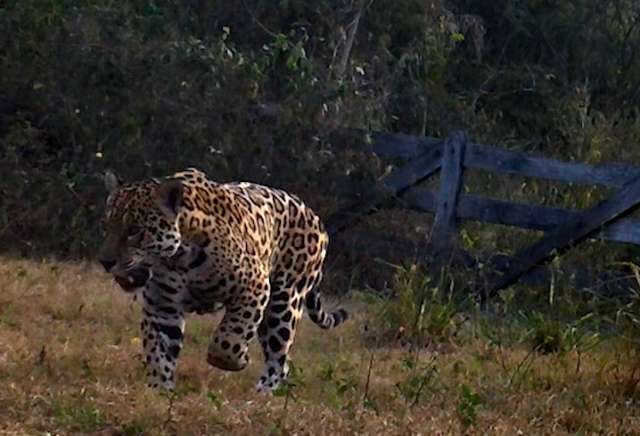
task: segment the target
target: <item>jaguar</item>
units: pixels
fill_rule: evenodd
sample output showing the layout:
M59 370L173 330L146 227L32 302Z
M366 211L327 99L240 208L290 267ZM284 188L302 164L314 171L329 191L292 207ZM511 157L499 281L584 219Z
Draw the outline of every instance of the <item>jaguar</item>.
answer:
M282 190L247 182L218 183L212 180L203 172L193 167L166 177L124 183L111 171L103 176L108 192L103 220L104 237L98 256L99 262L123 290L138 296L142 307L141 338L148 386L172 390L175 386L175 373L183 342L186 314L206 314L224 310L221 321L214 330L208 347L206 360L211 366L228 371L241 371L249 364L248 344L257 336L264 356L265 366L256 386L258 391L270 392L282 385L289 372L290 350L305 307L311 320L323 329L335 328L349 317L345 310L325 311L319 290L328 243L328 235L319 216L296 196Z

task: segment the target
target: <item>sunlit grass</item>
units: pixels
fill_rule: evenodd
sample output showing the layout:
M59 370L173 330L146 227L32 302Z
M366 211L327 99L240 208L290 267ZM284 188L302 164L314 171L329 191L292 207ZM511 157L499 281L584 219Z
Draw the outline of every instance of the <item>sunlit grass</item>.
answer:
M294 368L291 386L274 396L256 395L252 389L261 369L259 347L253 344L253 363L242 373L225 373L207 366L205 356L208 339L218 318L193 316L188 319L185 350L178 369L178 387L174 398L145 388L137 332L139 308L94 265L20 261L3 258L0 273L0 433L5 434L221 434L388 434L392 435L423 434L635 434L640 433L640 359L633 343L614 336L577 344L561 335L562 347L535 351L536 336L568 331L566 324L539 327L534 318L508 323L471 313L444 333L424 340L418 350L403 342L402 335L372 338L373 325L386 310L380 304L356 297L346 303L354 316L346 325L326 333L307 321L303 323L293 351Z

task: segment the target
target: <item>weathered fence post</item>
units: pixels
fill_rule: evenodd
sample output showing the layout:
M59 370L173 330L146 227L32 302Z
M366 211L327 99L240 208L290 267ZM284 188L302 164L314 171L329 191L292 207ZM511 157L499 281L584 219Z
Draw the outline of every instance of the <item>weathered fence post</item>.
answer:
M399 168L391 174L379 185L375 186L364 193L360 199L339 210L327 219L327 228L331 237L353 224L389 199L401 194L412 186L425 180L438 171L441 165L442 153L442 146L434 146L407 164Z
M463 132L456 132L445 141L440 176L440 189L436 207L435 220L431 238L432 271L438 274L441 268L449 262L457 235L457 223L456 210L458 198L462 185L464 166L464 155L468 136Z

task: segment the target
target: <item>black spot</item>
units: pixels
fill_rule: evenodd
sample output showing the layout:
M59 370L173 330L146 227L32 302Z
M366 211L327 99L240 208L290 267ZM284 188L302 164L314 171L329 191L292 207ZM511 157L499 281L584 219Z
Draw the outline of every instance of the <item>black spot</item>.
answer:
M236 334L240 335L240 333L241 335L244 331L242 327L234 327L232 331Z
M282 348L282 345L276 336L271 336L269 339L268 343L271 350L275 352L279 352Z
M182 332L180 328L176 326L166 325L159 325L158 328L159 331L167 335L169 339L176 340L180 339L182 336Z
M232 351L234 354L238 354L239 353L241 348L239 344L235 344L232 349Z
M204 250L199 250L198 254L194 260L188 265L188 268L192 269L200 266L206 261L207 257L207 256Z
M296 286L299 292L301 292L305 287L307 283L307 278L305 277L303 277L297 284Z
M168 350L168 356L170 357L177 358L179 355L181 348L179 345L171 345Z
M281 250L285 250L284 249L288 244L289 236L290 238L289 234L284 234L281 239L278 245Z
M161 294L158 294L157 297L156 303L167 303L172 304L173 302L173 300L172 300L165 295Z
M288 309L282 317L282 321L287 322L291 321L292 317L292 312L289 310Z
M267 323L268 327L272 329L276 327L280 324L280 320L276 318L272 317L268 317L267 319Z
M318 299L316 292L312 292L307 295L306 302L307 307L311 310L316 311L318 310L320 304L319 303L319 297Z
M299 250L303 248L304 246L304 235L303 235L299 233L295 235L293 239L293 245L295 249Z
M163 283L158 283L160 282L156 283L157 286L164 291L172 295L177 293L177 291L173 288Z
M273 376L274 375L276 371L275 368L271 367L269 367L268 371L268 375L271 376Z
M293 258L291 254L290 254L284 258L284 265L285 269L291 269L291 268L293 265Z
M223 350L227 350L230 346L230 343L228 341L224 340L221 342L221 346Z
M336 325L345 321L348 319L348 313L345 309L340 309L332 315L334 315L334 321L335 325Z
M271 309L272 312L279 313L283 312L287 309L287 305L285 304L273 304L270 309Z
M252 315L251 312L247 311L245 311L244 313L243 311L242 317L245 319L250 319Z
M271 296L272 301L287 301L289 298L289 293L286 291L282 291Z
M174 308L170 306L163 306L158 309L159 311L169 315L173 315L178 313L178 311Z
M291 219L293 219L297 217L298 213L298 208L296 204L292 201L289 204L289 215Z
M276 212L281 213L284 211L284 205L281 200L277 197L274 197L274 204Z
M300 254L302 255L298 255L296 259L295 270L298 275L302 275L304 271L306 259L306 254Z
M314 289L320 280L321 279L321 275L315 275L311 281L310 280L309 287L310 289Z
M284 341L288 341L290 337L290 333L289 329L285 328L282 328L278 330L278 334Z

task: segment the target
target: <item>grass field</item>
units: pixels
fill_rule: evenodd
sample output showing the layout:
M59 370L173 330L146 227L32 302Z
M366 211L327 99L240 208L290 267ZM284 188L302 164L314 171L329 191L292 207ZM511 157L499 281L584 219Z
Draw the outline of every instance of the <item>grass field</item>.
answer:
M368 434L372 435L493 434L640 434L640 364L633 330L614 331L608 336L580 329L578 323L541 323L546 327L538 329L533 322L517 322L498 316L428 310L430 325L444 327L425 330L432 333L418 350L404 344L402 324L395 336L381 321L387 303L373 302L356 295L343 303L353 315L347 324L331 332L322 331L306 319L294 347L294 384L272 396L256 395L252 388L261 369L259 347L253 346L253 362L244 373L224 373L205 364L207 341L217 317L192 316L188 319L184 353L178 369L177 392L172 398L144 387L137 328L140 309L93 264L22 261L3 258L0 263L0 434L89 434L112 435L161 434L274 434L305 435ZM563 341L546 349L531 346L536 335L543 337L550 324L549 337Z

